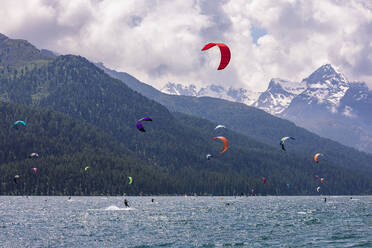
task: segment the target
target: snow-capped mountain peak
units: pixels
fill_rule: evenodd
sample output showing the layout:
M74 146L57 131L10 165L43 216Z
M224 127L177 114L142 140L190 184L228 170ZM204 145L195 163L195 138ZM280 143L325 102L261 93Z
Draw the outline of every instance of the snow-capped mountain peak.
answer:
M185 85L168 82L164 87L159 90L162 91L162 92L173 95L180 95L193 96L197 96L197 90L196 86L192 84L188 86L185 86Z
M279 115L285 118L289 112L293 115L297 111L302 111L305 107L310 110L324 113L341 114L349 118L354 118L357 114L356 107L350 103L346 104L340 103L348 91L347 99L352 99L353 102L358 101L370 103L371 94L365 84L350 83L341 72L330 64L324 64L306 78L299 82L295 82L276 78L270 80L267 90L263 92L254 92L241 88L226 87L219 85L210 85L199 88L194 85L185 85L173 83L169 83L164 86L161 91L168 94L192 96L200 97L205 96L219 98L231 101L239 102L254 106L274 115ZM353 90L349 91L352 86Z
M306 87L305 87L306 85L302 83L285 80L278 78L272 78L270 82L268 88L268 90L275 90L275 88L279 88L280 87L281 89L293 94L298 94L304 91Z
M322 136L333 139L340 142L346 143L364 151L370 152L372 145L372 93L364 83L350 83L340 71L328 64L322 66L302 81L306 84L307 89L293 99L291 103L279 116L293 121L298 125L306 128Z
M320 104L325 105L328 110L333 113L336 113L341 100L350 86L350 84L344 76L344 75L333 68L330 64L327 64L322 66L314 72L308 77L303 80L307 87L305 91L298 96L308 104Z
M233 87L226 88L222 86L218 85L209 85L205 87L198 88L192 84L188 86L182 84L178 84L169 82L163 88L159 89L164 93L176 95L181 95L201 97L206 96L218 98L227 100L232 101L244 103L250 106L258 97L261 92L253 92L246 89L240 88L231 88Z
M342 85L349 86L349 84L347 80L344 75L329 64L325 64L327 65L324 65L319 68L308 77L304 79L304 80L309 88L325 88L337 86Z
M285 110L289 105L294 97L295 97L306 89L306 85L304 82L298 83L300 82L294 82L277 78L271 79L267 90L260 95L258 99L253 105L254 106L262 109L272 114L279 114Z

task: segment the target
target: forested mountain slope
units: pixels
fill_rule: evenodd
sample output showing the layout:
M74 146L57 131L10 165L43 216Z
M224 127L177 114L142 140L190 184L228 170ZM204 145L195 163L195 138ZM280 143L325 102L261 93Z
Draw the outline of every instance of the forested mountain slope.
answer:
M166 171L156 166L149 165L137 158L135 154L116 141L109 135L94 127L82 121L77 121L66 115L54 111L38 108L31 108L9 103L0 103L0 113L3 119L0 123L0 144L2 148L0 152L0 179L1 183L0 194L66 194L70 195L91 194L114 194L147 192L146 193L160 192L162 185L169 177ZM13 128L13 122L20 119L26 122L26 126L20 125L18 129ZM136 179L134 185L128 185L128 175ZM30 154L35 152L40 156L36 159L29 158ZM13 183L14 175L19 175L18 184ZM37 168L37 174L30 168ZM86 166L90 167L85 171Z
M294 136L296 140L290 150L311 158L316 152L321 152L325 154L328 161L332 161L339 166L354 170L360 170L367 172L371 175L372 171L372 155L361 152L326 138L323 138L300 127L291 122L271 115L259 109L240 103L227 101L222 99L207 97L180 96L164 94L152 87L139 81L133 77L126 73L122 73L111 70L105 69L110 75L121 80L133 89L150 98L164 105L171 111L180 112L200 117L217 123L226 125L230 129L267 144L279 148L279 142L282 137L287 136Z

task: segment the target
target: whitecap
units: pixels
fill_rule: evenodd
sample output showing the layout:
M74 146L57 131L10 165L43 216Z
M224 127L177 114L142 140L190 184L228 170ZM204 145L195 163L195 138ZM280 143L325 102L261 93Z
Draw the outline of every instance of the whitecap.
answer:
M121 208L115 205L111 205L105 208L97 209L88 209L88 211L128 211L135 210L135 208L128 208L130 207L125 208Z
M127 208L120 208L115 205L109 205L111 206L107 207L104 209L102 210L109 211L123 211L136 210L133 208L129 208L131 207Z

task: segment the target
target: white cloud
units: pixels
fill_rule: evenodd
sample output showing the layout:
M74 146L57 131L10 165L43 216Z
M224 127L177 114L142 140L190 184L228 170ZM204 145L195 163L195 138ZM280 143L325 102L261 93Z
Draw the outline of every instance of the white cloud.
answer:
M371 70L358 65L362 61L368 64L372 63L372 59L367 59L369 53L365 54L361 52L368 48L369 39L362 25L371 25L371 11L360 1L262 1L254 1L248 2L243 0L227 2L229 16L238 16L237 20L234 24L235 33L242 33L238 30L245 30L248 25L257 25L265 28L268 34L258 40L259 46L249 45L253 52L247 48L239 54L239 78L244 78L246 82L259 88L263 80L266 88L268 77L276 77L287 78L291 80L300 80L308 75L323 63L331 63L343 69L349 79L365 79L372 84L372 75ZM254 68L250 70L242 67L248 59L253 60L250 64ZM239 43L244 35L237 35L233 45ZM249 75L259 81L249 80Z
M201 0L187 1L182 0L164 1L128 0L124 1L106 0L27 0L22 1L2 0L0 12L0 32L14 38L26 39L40 48L46 48L64 54L70 53L82 55L93 61L101 61L111 68L127 72L138 78L159 88L169 81L188 84L192 83L200 86L212 83L247 87L253 90L265 90L271 77L278 77L298 81L307 76L324 63L330 63L341 68L348 78L354 80L364 80L372 87L372 44L369 37L372 32L372 4L366 1L332 0L324 1L286 0L258 0L254 1L238 0L230 1L226 0L216 1ZM225 70L217 71L220 53L216 47L201 53L202 45L214 41L220 41L229 44L232 54L232 60ZM253 26L265 29L268 33L261 37L254 44L250 31Z

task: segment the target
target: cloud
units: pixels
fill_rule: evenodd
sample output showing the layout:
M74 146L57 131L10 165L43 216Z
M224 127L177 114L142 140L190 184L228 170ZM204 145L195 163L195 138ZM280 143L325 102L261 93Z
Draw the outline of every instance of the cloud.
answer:
M372 30L372 5L367 1L332 0L322 1L288 0L258 0L254 1L234 0L209 1L205 0L186 1L182 0L164 1L129 0L124 1L104 0L32 0L24 1L2 0L0 32L14 38L26 39L40 48L45 48L64 54L79 54L93 61L101 61L111 68L129 73L143 81L159 88L169 81L178 83L202 85L215 84L249 88L258 91L265 90L271 78L276 77L297 81L301 80L323 64L330 63L340 68L346 75L349 80L364 80L372 88L372 44L370 37ZM232 53L232 60L225 70L217 71L220 55L217 47L201 52L202 45L216 41L228 43ZM258 35L254 33L258 30L265 30Z

